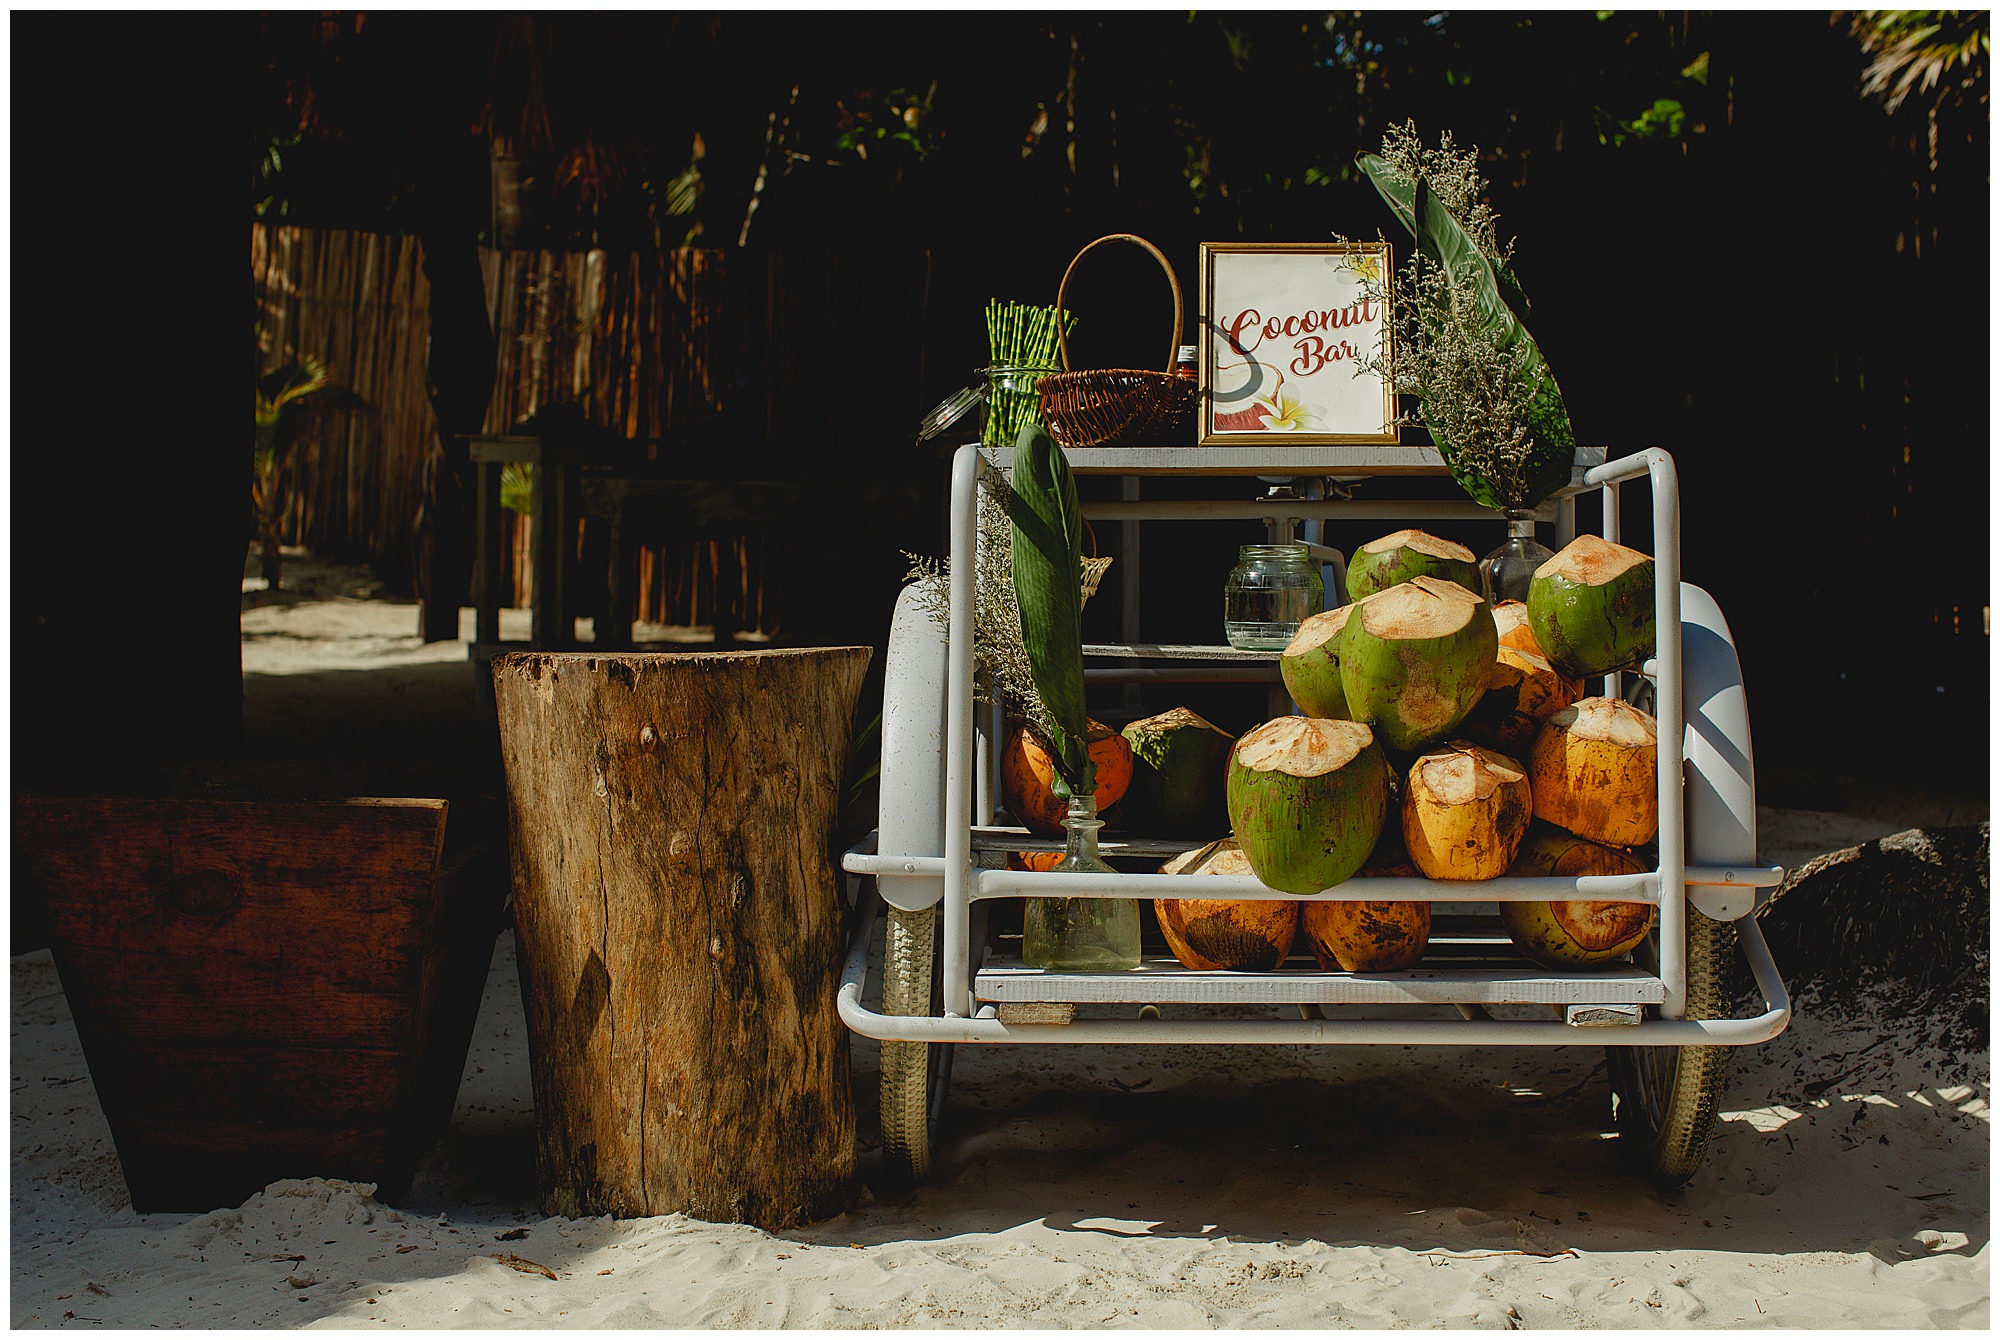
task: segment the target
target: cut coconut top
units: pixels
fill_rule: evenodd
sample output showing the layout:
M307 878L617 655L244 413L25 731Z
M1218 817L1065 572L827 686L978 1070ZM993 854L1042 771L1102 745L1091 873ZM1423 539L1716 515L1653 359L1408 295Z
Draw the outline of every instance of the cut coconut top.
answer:
M1130 724L1125 729L1129 731L1163 731L1190 728L1206 729L1221 734L1228 734L1185 706L1172 709Z
M1374 554L1407 548L1431 557L1469 562L1474 562L1475 555L1466 547L1418 529L1407 528L1361 545L1358 552Z
M1248 858L1240 849L1234 838L1227 838L1216 844L1182 853L1161 867L1160 874L1232 875L1254 874Z
M1571 706L1559 710L1549 718L1549 725L1583 739L1608 743L1629 748L1652 748L1657 746L1657 724L1653 717L1617 698L1593 697L1583 699Z
M1278 772L1301 777L1325 776L1347 765L1374 742L1373 732L1367 725L1350 721L1287 716L1274 719L1250 731L1238 741L1234 751L1234 761L1259 772Z
M1303 655L1319 648L1342 631L1354 606L1350 604L1309 616L1301 624L1297 633L1281 654L1292 657Z
M1539 654L1541 650L1528 623L1527 607L1523 601L1503 600L1493 604L1491 612L1494 618L1500 646L1512 646Z
M1495 752L1463 742L1454 741L1445 750L1423 756L1412 769L1413 778L1420 780L1425 790L1440 803L1446 805L1463 805L1486 800L1501 786L1523 782L1526 774L1513 760Z
M1483 602L1480 597L1455 583L1421 576L1361 599L1354 607L1360 611L1363 630L1376 638L1392 641L1413 641L1446 636L1463 629Z
M1560 672L1542 655L1503 642L1497 649L1495 662L1488 678L1489 687L1502 687L1518 683L1529 676L1559 676Z
M1534 574L1534 578L1557 577L1582 585L1601 586L1641 563L1651 563L1651 557L1641 552L1585 532L1577 537L1543 564Z

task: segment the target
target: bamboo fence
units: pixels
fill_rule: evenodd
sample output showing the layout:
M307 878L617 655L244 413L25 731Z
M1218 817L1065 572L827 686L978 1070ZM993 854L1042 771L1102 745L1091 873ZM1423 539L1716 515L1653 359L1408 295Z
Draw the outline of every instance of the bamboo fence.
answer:
M480 253L498 358L484 431L501 433L548 405L574 401L592 423L647 442L650 458L669 461L721 418L745 373L761 371L760 333L747 318L769 318L770 261L690 248L649 255L486 250ZM283 538L338 561L370 563L395 590L409 588L424 458L435 430L424 378L430 295L415 237L257 225L250 240L260 371L305 353L323 358L355 408L316 417L285 472ZM645 622L697 626L724 620L745 629L775 632L777 615L766 579L767 537L750 527L737 536L665 537L640 549L637 616ZM514 605L529 601L526 526L508 513ZM738 420L769 430L769 407L753 405ZM718 589L718 572L741 574L728 590Z

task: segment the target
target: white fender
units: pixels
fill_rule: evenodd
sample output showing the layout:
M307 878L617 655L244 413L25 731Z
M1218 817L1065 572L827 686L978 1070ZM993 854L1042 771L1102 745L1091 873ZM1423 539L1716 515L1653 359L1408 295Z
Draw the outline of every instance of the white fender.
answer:
M1685 747L1686 862L1694 866L1744 866L1757 864L1755 777L1747 703L1732 634L1714 599L1703 588L1685 582L1681 585L1681 627ZM1690 889L1690 900L1707 915L1719 919L1736 919L1751 911L1755 890L1703 886Z
M943 802L945 755L947 640L943 628L918 604L916 587L907 585L899 596L892 619L885 672L879 789L878 851L885 856L942 857L944 853ZM934 906L943 896L943 880L931 877L882 874L877 879L883 901L904 912Z

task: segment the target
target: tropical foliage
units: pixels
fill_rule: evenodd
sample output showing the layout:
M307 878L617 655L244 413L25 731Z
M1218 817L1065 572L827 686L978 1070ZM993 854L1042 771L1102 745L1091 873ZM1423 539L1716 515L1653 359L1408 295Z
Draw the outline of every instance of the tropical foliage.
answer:
M1937 93L1939 98L1983 86L1989 42L1986 11L1857 11L1851 17L1850 30L1872 59L1861 81L1864 94L1880 97L1887 111L1896 112L1910 95Z
M260 544L262 573L270 589L277 590L281 579L280 522L283 498L280 486L282 471L317 400L330 384L328 370L321 361L307 354L265 374L256 384L253 441L251 495L254 527Z
M1015 448L1011 507L1013 571L1023 639L1038 694L1049 716L1051 754L1057 773L1054 790L1059 798L1093 793L1095 767L1089 756L1082 662L1080 570L1083 522L1077 491L1063 451L1038 423L1023 428Z

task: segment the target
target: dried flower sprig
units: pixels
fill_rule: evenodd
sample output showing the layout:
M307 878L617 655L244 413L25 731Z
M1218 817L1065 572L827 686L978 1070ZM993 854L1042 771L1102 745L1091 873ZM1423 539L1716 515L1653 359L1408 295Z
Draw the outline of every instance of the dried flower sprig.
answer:
M1390 307L1387 292L1364 281L1364 290L1387 311L1393 311L1393 368L1377 354L1361 361L1361 370L1390 379L1398 392L1415 397L1420 408L1398 416L1398 424L1427 426L1436 441L1449 445L1455 471L1477 477L1503 506L1526 506L1534 488L1528 470L1535 403L1546 376L1545 365L1530 359L1523 345L1501 346L1480 324L1456 319L1425 323L1425 312L1464 312L1478 302L1471 282L1455 283L1443 268L1421 265L1414 256L1402 271L1400 284L1409 301L1397 308Z
M1416 241L1400 281L1400 303L1392 305L1384 284L1363 274L1363 287L1392 314L1393 354L1363 360L1359 370L1385 377L1419 401L1417 420L1427 426L1453 476L1477 502L1500 509L1530 509L1568 482L1575 444L1560 391L1537 345L1519 320L1527 305L1509 269L1513 248L1497 237L1497 217L1483 198L1487 184L1477 171L1477 150L1458 150L1447 131L1436 150L1425 148L1412 121L1386 131L1381 155L1363 155L1360 164Z

